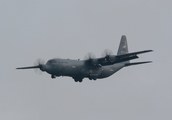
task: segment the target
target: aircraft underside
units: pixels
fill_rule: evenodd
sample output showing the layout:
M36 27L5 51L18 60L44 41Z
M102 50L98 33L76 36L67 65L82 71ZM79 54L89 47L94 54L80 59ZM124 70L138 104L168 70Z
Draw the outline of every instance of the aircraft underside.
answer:
M55 70L51 73L50 71L49 74L51 74L51 78L53 79L57 77L64 76L72 77L75 81L76 82L82 82L84 78L88 78L89 80L93 80L102 79L108 77L112 75L119 70L124 67L124 63L122 64L117 64L105 66L95 68L91 67L93 68L88 68L79 70L78 71L76 66L75 69L72 70L72 73L70 69L66 69L66 71L65 68L63 68L63 72L64 71L66 72L64 72L60 74L59 75L59 71L56 70L56 73Z

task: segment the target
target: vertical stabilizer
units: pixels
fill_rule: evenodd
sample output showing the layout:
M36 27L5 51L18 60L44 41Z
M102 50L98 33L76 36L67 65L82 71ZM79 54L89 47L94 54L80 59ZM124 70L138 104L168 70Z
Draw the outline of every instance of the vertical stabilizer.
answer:
M121 39L118 51L117 55L120 55L128 53L128 49L127 40L125 35L124 34L121 38Z

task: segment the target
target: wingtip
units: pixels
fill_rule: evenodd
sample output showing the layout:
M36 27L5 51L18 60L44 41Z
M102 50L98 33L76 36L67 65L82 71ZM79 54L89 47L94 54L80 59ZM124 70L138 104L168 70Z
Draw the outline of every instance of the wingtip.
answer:
M144 62L147 63L153 63L153 61L146 61L148 62Z
M153 52L153 50L145 50L145 52Z

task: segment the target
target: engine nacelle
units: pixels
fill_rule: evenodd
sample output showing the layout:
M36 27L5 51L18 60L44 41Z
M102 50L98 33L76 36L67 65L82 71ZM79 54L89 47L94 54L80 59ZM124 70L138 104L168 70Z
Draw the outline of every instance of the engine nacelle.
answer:
M108 62L114 62L115 60L115 55L109 55L107 59Z
M111 65L115 63L113 62L115 62L117 58L116 59L115 55L108 55L108 57L107 55L101 63L101 65Z

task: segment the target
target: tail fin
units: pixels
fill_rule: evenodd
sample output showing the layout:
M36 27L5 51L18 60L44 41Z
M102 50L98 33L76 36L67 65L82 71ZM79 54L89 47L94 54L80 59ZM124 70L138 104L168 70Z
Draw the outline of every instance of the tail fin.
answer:
M124 34L121 38L121 39L118 51L117 55L120 55L128 53L128 49L127 40L125 35Z

